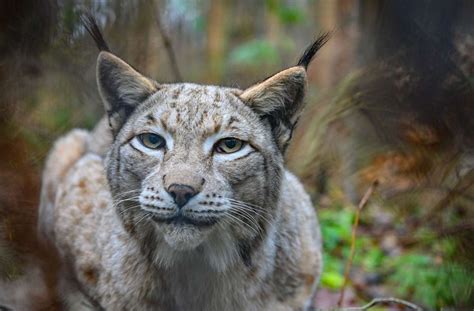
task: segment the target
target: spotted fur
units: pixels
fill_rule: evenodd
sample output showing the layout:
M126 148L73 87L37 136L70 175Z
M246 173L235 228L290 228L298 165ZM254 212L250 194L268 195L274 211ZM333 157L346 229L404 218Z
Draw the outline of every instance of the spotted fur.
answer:
M101 52L98 59L97 73L99 89L104 102L107 115L92 132L75 130L58 140L49 156L44 173L39 228L44 237L56 245L64 261L62 294L73 309L82 301L92 309L123 310L301 310L310 306L322 265L319 226L311 201L297 178L285 169L283 155L302 106L307 74L303 65L289 68L245 90L192 84L160 84L145 77L110 52ZM178 207L168 189L175 184L184 185L197 192L182 208ZM222 154L215 151L216 142L227 137L234 137L246 142L240 150L230 154ZM157 133L165 140L165 148L149 149L138 138L142 133Z

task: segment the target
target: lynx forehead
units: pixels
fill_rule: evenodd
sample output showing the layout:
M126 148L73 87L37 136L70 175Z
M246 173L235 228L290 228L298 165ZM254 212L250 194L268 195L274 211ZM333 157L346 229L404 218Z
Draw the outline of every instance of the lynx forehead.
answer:
M192 84L165 85L154 94L143 106L139 108L135 118L130 122L135 129L140 128L159 131L170 138L170 143L174 143L174 138L179 137L184 143L189 144L193 143L195 139L199 139L199 143L205 142L206 151L210 152L212 142L220 136L229 135L235 135L245 139L259 139L259 133L255 133L260 122L258 116L248 107L244 105L238 97L240 90L222 88L214 86L203 86Z
M327 36L322 36L306 50L298 65L282 71L244 90L184 83L178 84L162 84L145 77L119 58L108 52L100 52L97 64L97 82L107 115L92 133L76 130L58 141L49 155L44 173L40 212L40 229L48 239L56 245L64 261L63 290L70 303L83 304L76 298L81 297L93 307L118 310L297 310L309 307L321 270L321 244L318 223L310 199L297 179L284 168L283 157L302 107L306 83L306 68L317 51L327 41Z

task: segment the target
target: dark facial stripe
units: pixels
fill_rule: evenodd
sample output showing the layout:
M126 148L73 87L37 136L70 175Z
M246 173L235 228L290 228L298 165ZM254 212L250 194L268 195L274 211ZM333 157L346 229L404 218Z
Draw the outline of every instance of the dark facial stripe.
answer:
M118 146L120 147L124 146L130 143L136 136L134 133L130 133L129 136L130 137L127 137L125 141Z
M215 101L217 102L221 100L221 96L219 90L216 90L214 102Z
M213 134L214 134L218 133L221 129L222 128L222 124L219 122L215 122L214 124L214 128L212 130Z
M164 116L164 115L160 118L161 124L161 125L164 131L169 131L167 126L168 116Z
M116 150L117 153L116 160L118 164L117 166L116 164L116 176L120 176L121 160L120 161L121 155L120 150L122 146L120 144Z
M238 243L239 253L240 256L245 266L249 268L252 266L251 253L251 246L248 240L243 240Z
M144 254L148 258L149 262L153 262L154 260L156 247L156 240L152 230L146 230L144 234L142 231L141 245L141 249Z
M145 156L145 153L142 151L138 149L132 144L130 144L130 148L131 147L143 156Z
M235 123L239 123L240 121L236 118L232 116L233 117L230 117L227 125L226 126L226 127L230 127Z
M156 123L156 120L152 114L148 114L146 117L148 121L155 123Z
M258 222L258 228L256 228L259 233L257 236L252 239L244 240L239 241L238 245L239 251L240 256L245 266L249 268L252 267L252 255L256 250L258 248L262 245L262 241L264 240L267 235L267 224L261 216ZM259 214L255 213L257 215Z
M263 158L264 176L265 180L264 181L264 189L265 201L267 201L269 197L269 190L270 192L268 181L269 183L269 174L267 160L264 156Z
M114 189L116 193L120 193L121 189L119 179L121 168L121 153L120 151L122 146L118 146L118 147L115 152L117 153L116 156L116 164L117 162L115 176L117 177L114 184L110 186ZM133 235L136 233L133 218L133 214L131 213L125 213L124 216L124 228ZM122 210L123 206L119 206L119 212Z
M174 90L173 94L172 95L172 99L177 99L179 96L184 86L182 86Z
M247 240L243 240L239 242L239 253L243 262L245 266L250 268L252 266L252 262L251 258L253 253L255 252L257 248L261 247L263 241L267 235L267 230L268 224L262 216L260 215L258 222L257 228L256 228L259 233L257 236L252 239ZM268 186L269 177L268 168L267 162L265 157L263 157L264 173L265 179L264 184L266 185L265 190L265 197L264 201L268 202L270 188ZM254 211L255 216L259 216L258 212Z

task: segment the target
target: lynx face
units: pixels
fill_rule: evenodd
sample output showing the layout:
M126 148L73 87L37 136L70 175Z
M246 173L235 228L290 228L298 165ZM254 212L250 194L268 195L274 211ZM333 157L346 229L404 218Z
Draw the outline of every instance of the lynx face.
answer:
M270 126L261 122L258 116L237 97L236 91L216 87L185 84L164 86L147 100L128 121L117 136L114 147L115 170L110 172L110 179L117 191L117 200L124 193L123 199L130 200L135 206L123 211L123 217L133 216L138 231L141 223L151 223L171 247L179 249L197 248L214 230L234 231L238 235L256 235L259 218L271 215L263 204L278 192L281 155L271 134Z
M107 52L101 52L98 61L98 83L114 135L114 142L107 159L107 173L118 214L131 235L143 242L144 250L165 264L172 264L173 258L163 258L163 242L169 248L167 253L197 250L210 256L229 259L218 265L220 270L237 256L244 256L251 242L265 234L267 225L274 215L280 188L280 177L283 166L283 155L302 104L306 79L305 68L298 66L285 70L244 91L220 87L189 84L175 84L161 85L144 77L118 58Z

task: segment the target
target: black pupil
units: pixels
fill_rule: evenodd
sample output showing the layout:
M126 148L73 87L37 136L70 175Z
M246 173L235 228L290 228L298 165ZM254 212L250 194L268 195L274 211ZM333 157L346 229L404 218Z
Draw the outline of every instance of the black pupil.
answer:
M151 134L153 135L148 135L148 139L150 143L150 144L154 145L158 145L160 142L160 137L157 135L155 135Z
M232 149L236 147L237 145L237 140L233 139L229 139L231 140L226 140L225 143L226 147L230 149Z

